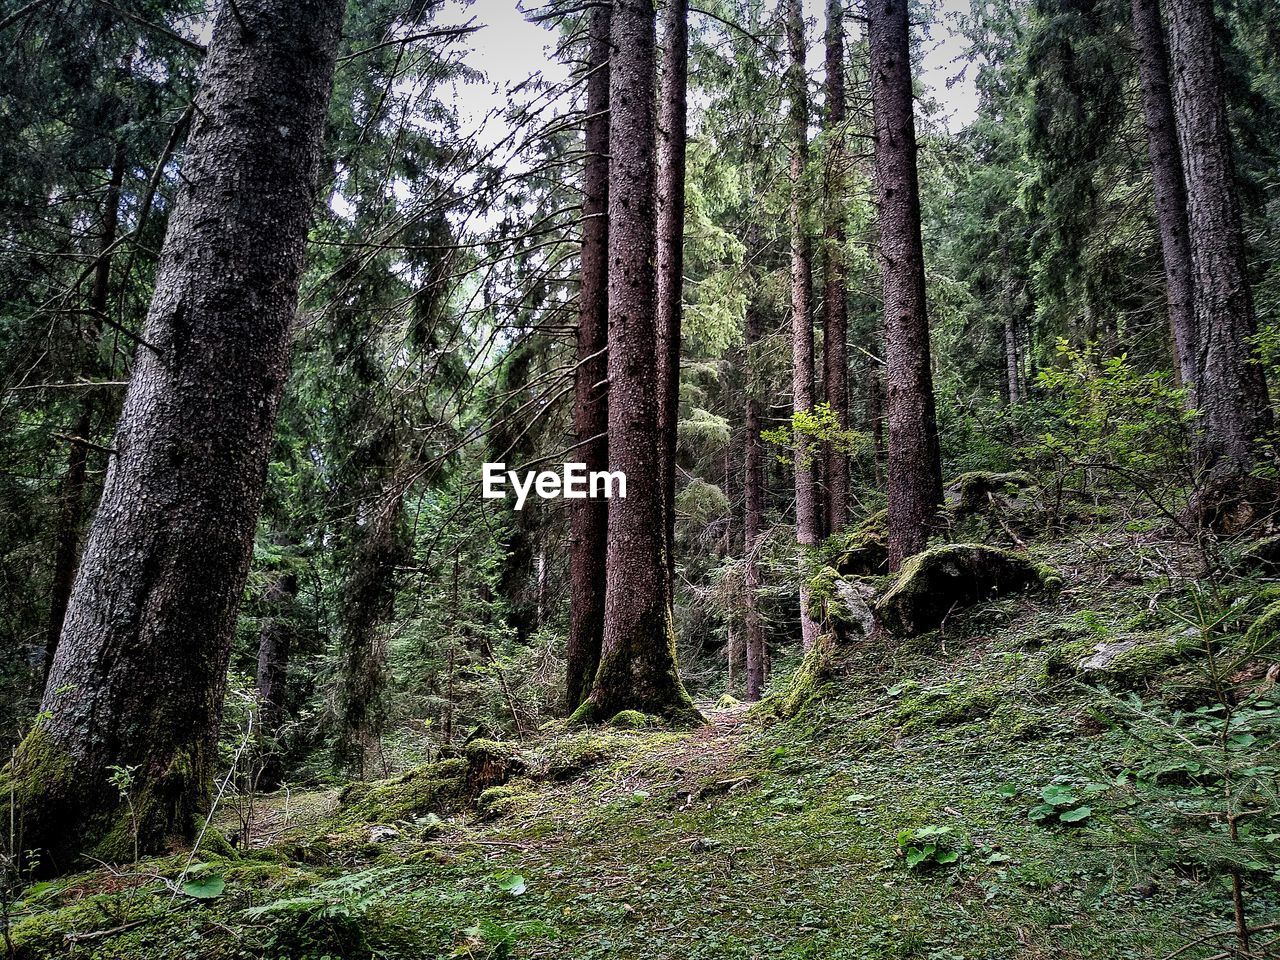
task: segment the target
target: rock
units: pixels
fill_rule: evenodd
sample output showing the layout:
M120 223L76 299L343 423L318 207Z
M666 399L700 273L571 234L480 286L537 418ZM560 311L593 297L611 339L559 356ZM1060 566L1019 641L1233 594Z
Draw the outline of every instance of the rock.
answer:
M1174 636L1163 634L1137 634L1097 643L1089 654L1080 660L1077 670L1083 674L1096 673L1115 678L1137 678L1148 676L1185 653L1200 646L1199 632L1193 629Z
M369 830L368 839L369 843L379 844L384 843L400 838L400 831L393 827L386 825L376 825Z
M639 710L620 710L608 722L608 726L620 729L642 729L650 725L651 718Z
M1024 471L1001 473L986 471L972 471L960 475L947 486L949 502L956 520L992 509L997 509L1007 513L1015 506L1012 495L1035 486L1033 478Z
M938 627L950 613L996 597L1051 585L1058 580L1050 571L1024 554L980 544L950 544L932 548L907 559L894 583L875 605L875 618L894 634L907 637L925 633Z
M718 710L731 710L741 705L741 700L727 693L721 696L716 702L715 707Z

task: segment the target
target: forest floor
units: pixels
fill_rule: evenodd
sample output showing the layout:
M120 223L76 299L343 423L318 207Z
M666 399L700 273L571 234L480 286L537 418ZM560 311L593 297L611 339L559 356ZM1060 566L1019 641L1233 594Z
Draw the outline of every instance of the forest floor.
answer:
M1169 578L1179 560L1159 538L1122 525L1035 551L1065 577L1060 593L1000 599L947 619L946 629L909 642L865 641L846 650L805 708L786 720L769 701L758 707L703 705L709 725L683 733L656 729L548 730L518 748L523 774L453 808L412 776L342 798L338 790L262 798L246 850L220 857L201 852L193 883L175 885L186 856L94 871L29 890L13 931L18 957L320 957L735 958L1205 958L1228 955L1233 899L1220 859L1197 851L1221 840L1221 829L1177 815L1180 788L1202 797L1205 785L1171 760L1140 718L1191 706L1188 679L1197 659L1178 639L1186 634L1184 590ZM1245 870L1245 905L1253 927L1270 927L1280 916L1276 862ZM1095 675L1079 672L1081 655L1125 643L1125 664ZM1045 799L1056 814L1036 819Z

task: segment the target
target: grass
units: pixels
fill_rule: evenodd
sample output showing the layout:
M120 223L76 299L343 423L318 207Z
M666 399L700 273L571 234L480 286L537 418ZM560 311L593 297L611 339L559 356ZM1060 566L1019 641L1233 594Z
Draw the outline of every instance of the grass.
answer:
M1139 827L1163 820L1133 778L1138 746L1115 714L1112 694L1055 669L1064 649L1112 630L1175 631L1178 619L1150 602L1158 577L1132 578L1139 537L1108 557L1082 557L1063 543L1043 552L1069 579L1061 595L1008 598L947 619L946 633L903 644L871 643L841 653L837 673L795 718L780 721L770 706L701 706L714 723L694 731L633 730L551 731L524 748L528 773L497 789L481 820L473 811L395 822L390 834L332 813L333 797L290 799L295 808L311 811L267 846L210 866L227 878L223 895L205 902L174 894L163 884L179 870L175 860L91 872L41 888L14 929L20 957L337 957L718 958L1165 958L1206 958L1222 953L1231 917L1230 893L1214 864L1167 852L1171 836L1198 826L1168 826L1157 844ZM954 864L907 867L898 845L901 830L942 826L959 856ZM1079 824L1035 822L1027 814L1052 784L1086 795L1093 814ZM1249 873L1249 918L1259 926L1280 916L1273 862ZM1154 703L1168 694L1169 675L1158 672L1134 680ZM265 798L263 817L278 825L280 798Z

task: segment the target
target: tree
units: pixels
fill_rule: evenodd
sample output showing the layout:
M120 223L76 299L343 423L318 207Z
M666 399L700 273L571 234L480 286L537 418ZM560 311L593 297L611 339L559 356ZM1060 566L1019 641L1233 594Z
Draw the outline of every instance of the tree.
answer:
M823 349L825 399L842 431L849 428L847 267L845 261L845 163L843 127L846 115L844 65L844 12L841 0L828 0L825 39L826 127L827 149L824 189L824 254L825 271ZM827 532L833 534L844 529L848 511L849 464L847 455L833 444L826 444L825 461Z
M663 12L662 71L658 125L658 147L657 306L658 420L661 437L663 506L665 521L664 555L669 596L674 596L675 572L675 483L683 302L683 263L687 121L688 24L687 0L667 0Z
M745 394L744 516L745 592L745 626L746 700L758 701L762 694L768 667L768 656L757 592L761 584L759 557L763 530L764 477L764 452L761 437L761 406L760 395L763 385L756 369L761 335L760 306L753 300L747 304L744 326L744 342L747 370Z
M603 645L590 697L575 715L575 719L607 719L620 710L631 708L678 718L696 715L677 673L674 634L666 588L660 459L655 387L656 201L656 26L653 5L645 0L615 0L611 28L608 278L609 325L608 338L609 403L608 424L611 468L627 475L627 497L613 500L609 508Z
M156 851L171 838L190 838L207 803L234 618L247 574L276 414L287 371L289 338L312 209L328 98L345 4L332 0L242 0L219 8L189 140L182 187L170 223L154 296L114 444L102 499L88 538L37 724L27 735L5 777L21 808L25 847L46 849L45 866L64 866L77 851L114 858L133 846ZM131 770L131 820L106 772L112 765Z
M270 789L279 785L284 772L278 739L287 718L288 695L287 680L295 639L294 608L298 592L298 573L288 565L293 558L286 552L283 567L268 585L264 598L266 615L260 632L256 678L258 706L258 741L265 746L261 770L254 785L260 789ZM297 544L288 533L278 532L273 538L273 545L287 552Z
M889 567L896 570L905 558L925 547L942 499L941 469L930 361L929 328L926 307L909 40L907 0L869 0L867 12L871 67L871 87L875 132L875 160L886 333L889 515Z
M1163 25L1158 0L1132 0L1132 22L1137 45L1139 76L1147 135L1157 223L1165 274L1168 316L1175 360L1182 384L1190 390L1193 407L1195 385L1198 380L1196 335L1190 242L1187 220L1187 196L1175 122Z
M608 468L608 396L605 386L608 375L608 221L610 55L611 6L603 4L593 9L590 20L583 184L583 214L573 419L577 454L590 472ZM604 628L605 563L608 501L585 498L573 505L571 519L570 594L570 625L566 651L566 711L574 711L589 693L599 660Z
M1215 20L1212 0L1169 0L1170 44L1178 134L1186 184L1194 299L1194 318L1199 356L1197 394L1199 417L1198 455L1202 464L1230 476L1246 471L1255 460L1257 444L1273 423L1263 369L1251 359L1249 339L1256 333L1251 290L1245 269L1241 215L1236 190L1231 140L1223 82L1223 64L1215 37Z
M792 410L796 419L812 411L814 404L814 337L813 332L811 247L807 226L808 193L805 178L808 155L809 104L805 63L805 29L801 0L789 0L786 9L786 28L789 56L786 81L789 99L790 198L789 217L791 237L791 278L793 389ZM817 545L819 537L819 505L813 472L814 454L804 433L796 428L794 452L796 535L800 550L800 612L803 648L807 651L818 639L819 624L809 611L807 579L808 551Z

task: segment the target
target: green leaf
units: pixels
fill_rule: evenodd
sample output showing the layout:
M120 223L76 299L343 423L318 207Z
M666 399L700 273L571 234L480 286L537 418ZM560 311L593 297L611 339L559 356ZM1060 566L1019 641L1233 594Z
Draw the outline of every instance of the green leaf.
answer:
M938 853L935 857L935 860L938 864L943 865L954 863L959 859L959 851L949 850Z
M521 874L510 872L512 873L502 873L495 876L498 888L512 896L519 896L525 893L527 889L527 884L525 879Z
M1041 796L1045 803L1055 807L1075 805L1078 798L1072 789L1066 786L1051 784L1041 789Z
M1059 813L1059 820L1066 823L1073 823L1080 822L1089 818L1092 813L1091 807L1086 805L1063 811Z
M1046 803L1032 807L1028 812L1029 818L1033 821L1042 821L1052 816L1055 811L1055 807L1050 804Z
M215 899L221 896L225 889L225 880L221 875L215 874L210 875L196 879L189 880L182 885L181 890L184 895L198 899Z

